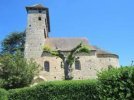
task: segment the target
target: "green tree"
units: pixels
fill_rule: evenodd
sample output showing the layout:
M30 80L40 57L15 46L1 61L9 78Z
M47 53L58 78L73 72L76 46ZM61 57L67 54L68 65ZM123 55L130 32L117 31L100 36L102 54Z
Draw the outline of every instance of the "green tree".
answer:
M27 86L31 83L34 77L34 76L38 74L38 71L39 65L37 64L32 60L27 61L24 57L23 59L23 54L19 52L14 53L16 54L12 54L6 53L8 54L3 54L0 58L0 83L1 81L0 87L3 88L8 89L19 88Z
M65 80L69 80L73 78L72 75L72 66L75 61L79 59L80 58L76 56L76 54L84 52L82 53L89 53L90 51L88 46L84 45L83 46L81 42L79 45L78 45L70 51L67 55L63 52L60 50L50 50L52 49L46 46L45 48L44 46L44 52L50 53L51 55L61 58L63 62L64 66L64 76Z
M25 32L13 32L9 35L2 41L1 45L2 51L1 49L1 54L5 53L9 53L13 54L17 51L20 50L18 51L24 52L25 37Z

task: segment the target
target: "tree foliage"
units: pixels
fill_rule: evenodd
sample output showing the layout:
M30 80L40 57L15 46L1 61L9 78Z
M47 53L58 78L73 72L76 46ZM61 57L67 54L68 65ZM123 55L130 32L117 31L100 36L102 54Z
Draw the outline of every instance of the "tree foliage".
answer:
M5 38L2 42L1 45L2 49L1 53L3 54L4 53L9 53L13 54L17 51L20 50L18 51L24 52L25 37L25 32L13 32Z
M99 84L98 86L99 96L101 100L133 100L134 96L134 67L130 66L125 66L127 67L117 68L112 68L109 70L105 70L99 73L98 74L98 80Z
M84 45L81 43L78 45L69 52L68 55L65 55L64 52L60 51L62 50L58 50L54 51L56 50L51 50L51 48L47 47L49 46L44 47L44 51L49 53L57 57L61 58L64 64L64 72L65 80L69 80L73 78L72 75L71 71L72 73L72 66L74 62L78 59L80 58L76 56L76 54L84 52L85 53L89 53L90 51L88 46Z
M38 72L38 69L39 65L37 65L33 60L27 61L24 57L23 59L23 54L19 52L14 53L16 54L12 54L6 53L8 54L3 54L0 58L0 65L1 63L0 68L0 87L3 88L7 89L18 88L22 87L27 86L30 84L34 77Z
M8 100L8 91L5 90L0 88L0 100Z

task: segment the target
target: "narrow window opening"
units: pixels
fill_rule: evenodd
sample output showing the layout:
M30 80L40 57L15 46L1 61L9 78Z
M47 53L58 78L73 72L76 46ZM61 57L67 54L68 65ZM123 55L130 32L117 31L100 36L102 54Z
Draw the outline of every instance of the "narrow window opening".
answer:
M40 11L39 9L39 13L42 13L41 9Z
M78 60L76 61L75 62L75 69L77 70L81 70L81 65L79 60Z
M47 19L45 19L46 28L47 26L48 28L47 23Z
M47 23L47 20L45 18L45 23Z
M41 21L41 17L38 17L38 20Z
M48 61L45 61L44 63L44 67L45 71L49 72L50 70L50 66Z
M61 62L61 68L65 67L64 66L63 62Z
M44 28L44 34L45 38L47 38L46 31Z

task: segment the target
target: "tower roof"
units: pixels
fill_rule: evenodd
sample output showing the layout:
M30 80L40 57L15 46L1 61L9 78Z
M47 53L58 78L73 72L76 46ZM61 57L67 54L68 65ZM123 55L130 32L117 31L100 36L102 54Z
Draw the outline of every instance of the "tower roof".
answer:
M34 5L25 7L28 8L41 8L42 9L43 8L44 9L48 7L45 7L41 4L36 4Z
M45 7L41 4L36 4L34 5L32 6L34 7Z

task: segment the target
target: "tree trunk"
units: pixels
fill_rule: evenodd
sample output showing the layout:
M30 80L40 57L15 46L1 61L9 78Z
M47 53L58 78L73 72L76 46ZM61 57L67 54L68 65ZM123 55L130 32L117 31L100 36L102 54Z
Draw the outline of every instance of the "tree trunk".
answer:
M66 62L68 61L64 61L64 72L65 80L71 80L72 78L71 65Z

